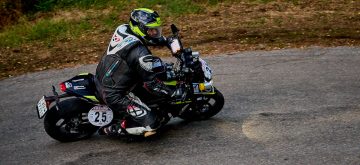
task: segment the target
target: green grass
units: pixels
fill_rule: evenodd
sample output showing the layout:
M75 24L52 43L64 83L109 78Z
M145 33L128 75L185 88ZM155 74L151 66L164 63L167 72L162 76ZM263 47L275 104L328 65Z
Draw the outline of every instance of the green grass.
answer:
M13 47L18 46L25 42L34 41L39 41L39 40L47 42L52 42L63 39L69 37L75 37L79 35L85 31L92 28L91 24L90 24L85 21L76 22L62 21L54 21L45 19L38 22L34 24L25 23L14 26L6 30L0 34L0 46L3 47L8 47L6 46Z
M34 23L23 21L16 25L8 27L1 31L0 36L0 47L16 47L26 42L37 41L44 41L51 44L54 41L70 37L75 37L80 34L85 30L91 29L94 24L104 26L100 31L106 31L111 30L122 21L118 17L122 10L129 10L126 6L134 6L137 8L143 7L152 8L157 8L162 17L169 16L177 16L188 13L198 13L202 11L202 8L199 3L217 3L220 1L214 0L206 1L202 0L194 2L189 0L138 0L134 1L126 0L121 1L117 0L39 0L35 6L37 11L46 12L51 12L54 10L58 10L75 8L76 10L97 9L112 7L111 12L106 15L99 15L89 19L89 21L83 20L67 20L55 21L45 17ZM35 15L28 15L29 19Z
M113 5L116 7L116 5L122 4L127 1L111 0L39 0L34 9L35 12L40 11L51 11L55 9L74 8L86 9L93 8L99 9L100 8L104 8L108 6Z
M44 41L51 44L53 42L64 38L75 37L87 30L100 26L100 29L93 29L101 32L112 31L114 27L126 20L119 20L119 14L125 11L130 12L129 6L136 8L145 7L157 10L162 17L177 17L184 14L195 13L200 13L204 11L204 6L215 5L221 2L237 2L241 0L158 0L38 0L36 6L35 4L36 11L46 12L59 11L65 9L86 10L90 8L95 9L110 8L110 13L103 15L100 14L91 18L87 17L88 20L67 20L55 21L45 17L38 19L35 23L24 21L16 25L7 28L1 31L0 36L0 47L13 47L18 46L26 42L39 41ZM249 22L249 26L256 27L263 25L266 21L266 20L262 18ZM256 3L267 3L275 0L247 0ZM297 2L297 0L286 0L289 2ZM28 18L34 17L34 15L28 15ZM276 23L281 24L281 21Z
M104 25L106 29L112 29L119 24L118 14L114 12L111 13L105 16L103 16L99 18L97 18L99 22L100 21L102 24L103 25Z
M198 13L202 11L202 7L197 3L194 2L190 0L137 0L137 6L142 7L150 8L159 7L162 9L163 9L161 13L161 14L166 16L173 15L177 16L178 15L190 13Z
M248 0L250 1L258 3L267 3L276 1L278 0ZM293 3L294 4L298 4L299 2L299 0L285 0L285 2Z
M130 4L136 4L136 6L143 7L153 8L155 6L162 6L165 8L164 12L169 15L172 15L188 13L192 13L201 11L202 9L198 4L216 4L224 0L199 0L195 1L187 0L38 0L38 3L35 5L34 10L35 12L40 11L46 11L44 12L51 11L57 9L65 9L72 8L87 9L91 8L98 9L105 8L111 6L117 9L122 8Z

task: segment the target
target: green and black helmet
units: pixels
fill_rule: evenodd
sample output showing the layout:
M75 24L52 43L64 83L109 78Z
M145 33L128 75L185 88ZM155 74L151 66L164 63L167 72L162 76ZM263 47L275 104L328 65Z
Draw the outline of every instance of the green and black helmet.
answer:
M150 44L158 44L158 43L162 36L162 30L161 26L162 22L161 23L160 17L157 12L150 9L144 8L137 8L139 9L134 9L131 13L130 20L129 24L133 33L139 37L141 37L146 42Z

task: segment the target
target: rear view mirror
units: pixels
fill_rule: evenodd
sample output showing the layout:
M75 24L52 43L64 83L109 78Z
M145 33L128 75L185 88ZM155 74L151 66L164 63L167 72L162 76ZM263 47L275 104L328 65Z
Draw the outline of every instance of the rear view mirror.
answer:
M175 38L170 42L170 46L172 54L176 54L181 50L181 46L179 40L176 38Z
M171 30L174 35L178 35L177 34L179 31L177 27L173 24L171 24Z

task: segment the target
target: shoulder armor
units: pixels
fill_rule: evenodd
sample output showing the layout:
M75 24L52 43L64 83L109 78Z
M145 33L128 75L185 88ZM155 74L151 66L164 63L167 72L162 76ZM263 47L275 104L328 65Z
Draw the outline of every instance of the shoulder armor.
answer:
M118 27L114 33L110 42L109 47L108 45L107 55L111 54L115 54L122 50L127 48L136 43L141 42L137 37L126 32L126 31L128 28L128 26L124 25L122 25Z

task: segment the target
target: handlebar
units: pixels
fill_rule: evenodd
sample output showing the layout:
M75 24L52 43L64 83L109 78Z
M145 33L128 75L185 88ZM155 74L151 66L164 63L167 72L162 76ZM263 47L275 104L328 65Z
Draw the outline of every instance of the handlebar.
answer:
M178 63L177 67L175 71L176 79L180 81L191 81L196 63L199 62L199 52L193 52L191 48L184 48L181 41L179 34L179 30L173 23L171 26L171 30L173 34L169 37L167 39L168 47L171 51L173 56L177 58L178 62Z

